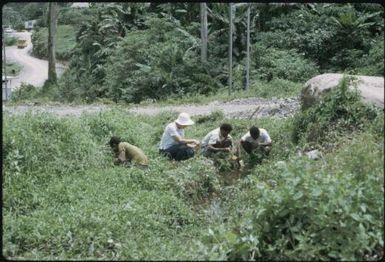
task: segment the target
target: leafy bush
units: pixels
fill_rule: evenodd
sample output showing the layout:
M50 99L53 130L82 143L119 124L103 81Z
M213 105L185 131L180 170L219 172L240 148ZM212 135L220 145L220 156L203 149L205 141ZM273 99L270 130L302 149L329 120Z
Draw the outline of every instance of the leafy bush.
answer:
M84 132L78 122L74 122L64 119L58 119L54 116L49 114L42 114L36 117L32 120L28 120L33 115L27 114L22 117L9 116L8 120L11 124L6 128L7 133L5 140L7 155L19 154L23 161L19 163L20 167L20 172L25 173L27 172L36 174L43 172L57 174L64 174L71 172L83 171L92 166L96 167L100 166L102 157L102 150L96 146L88 134ZM12 165L12 157L4 159L4 169L9 170ZM42 148L38 152L36 148ZM38 164L44 162L44 165Z
M375 40L374 40L368 54L363 55L361 58L357 59L358 62L355 62L360 66L356 69L358 74L368 75L383 76L385 72L384 67L384 36L382 36Z
M11 98L12 101L18 101L26 99L36 98L37 97L39 92L35 86L29 84L25 84L23 83L17 90L13 90Z
M273 48L267 48L264 46L256 44L253 49L253 54L254 60L252 65L256 68L252 71L252 75L258 76L261 79L270 81L273 78L278 78L296 82L303 82L318 74L318 68L314 63L306 59L295 50L281 50Z
M108 63L105 83L108 96L112 98L116 101L122 100L137 103L148 98L157 99L164 98L172 94L177 97L192 93L198 93L207 94L218 88L218 82L209 74L207 69L201 64L195 52L198 46L198 40L185 31L166 19L153 18L146 21L148 30L130 32L116 48Z
M58 25L57 29L56 38L56 48L55 52L57 60L69 60L71 56L71 52L75 45L75 30L73 26L69 25ZM32 54L39 58L43 58L47 59L48 55L48 48L47 43L48 35L48 31L47 27L40 28L32 34L31 39L33 46Z
M8 46L12 46L16 45L17 39L16 37L10 36L5 35L5 45Z
M337 132L350 132L361 129L376 118L380 111L373 106L367 106L362 103L361 98L356 89L352 90L348 88L349 84L354 79L344 76L339 85L331 90L323 97L319 103L304 111L297 114L294 121L293 138L295 142L302 140L302 142L310 142L321 144L325 143L325 140L333 140Z
M269 175L265 178L257 173L244 183L244 189L226 199L229 203L225 207L224 216L231 221L229 226L218 225L211 228L204 243L210 243L208 248L216 250L217 256L224 260L312 260L317 259L328 260L332 259L343 260L372 260L374 256L380 257L383 244L383 197L373 197L383 195L383 146L378 143L367 133L353 139L352 143L331 155L323 162L310 161L302 157L293 157L288 161L270 165L258 171L269 170ZM242 203L242 209L238 204Z
M7 76L17 76L20 72L22 68L23 67L19 64L15 63L8 63L7 62L6 67Z
M70 25L76 28L79 28L82 23L86 20L90 19L90 13L93 12L88 9L90 8L73 8L69 7L71 8L66 8L60 9L60 12L58 12L58 16L57 21L58 25Z
M321 71L343 71L349 68L357 68L357 58L360 58L359 51L366 56L371 45L369 39L374 39L383 33L383 8L376 7L371 9L361 10L353 5L307 4L309 5L302 5L300 9L274 18L267 22L267 28L256 36L257 40L264 46L290 50L295 49L320 67Z
M268 98L275 97L297 97L303 87L301 83L298 83L283 79L278 78L274 78L269 82L265 82L264 80L260 80L252 81L251 88L250 88L253 93L253 96L260 97ZM256 78L259 76L253 76Z

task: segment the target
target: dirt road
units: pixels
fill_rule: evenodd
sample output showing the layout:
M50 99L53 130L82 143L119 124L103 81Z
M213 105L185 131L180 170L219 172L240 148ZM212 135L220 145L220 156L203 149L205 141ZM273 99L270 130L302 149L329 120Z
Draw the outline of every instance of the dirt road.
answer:
M28 44L27 47L20 49L15 46L10 46L6 47L6 57L7 63L16 63L22 66L22 69L20 73L16 78L11 80L8 87L12 89L16 89L20 86L22 82L36 86L41 87L48 78L48 61L35 58L30 55L32 51L31 34L30 32L17 32L9 34L17 38L26 39ZM60 76L63 70L63 65L57 64L56 68L58 76Z
M226 102L215 101L205 105L189 105L167 106L150 105L146 106L133 106L123 109L129 114L134 114L155 115L162 112L169 111L177 113L182 112L186 112L192 115L206 115L216 111L222 111L227 118L242 118L271 116L280 118L294 115L300 108L299 98L298 97L280 99L274 98L270 99L258 98L252 98L238 99ZM74 106L58 104L52 105L36 105L31 104L27 105L23 105L13 106L3 105L3 112L7 111L14 114L24 113L29 111L36 112L48 112L53 113L59 116L71 116L69 115L79 116L84 112L98 112L112 109L114 106L102 105L84 105ZM259 107L259 110L255 110Z

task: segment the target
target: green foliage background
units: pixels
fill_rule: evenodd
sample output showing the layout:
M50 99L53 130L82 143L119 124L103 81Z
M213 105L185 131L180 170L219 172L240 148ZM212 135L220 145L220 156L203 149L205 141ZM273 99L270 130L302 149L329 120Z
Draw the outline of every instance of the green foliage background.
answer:
M56 46L55 55L58 60L66 60L70 59L72 50L75 46L75 31L73 25L59 25L57 28L56 42ZM37 57L41 59L48 59L48 41L47 43L48 35L48 29L44 27L42 28L38 28L32 35L33 51L32 54Z
M257 120L227 119L219 112L203 117L195 117L196 125L186 130L186 136L201 139L210 131L226 121L233 125L232 137L239 138L254 124L267 129L275 143L270 156L259 165L253 165L252 159L245 158L248 167L243 173L232 169L229 161L222 161L218 167L200 155L181 163L171 162L158 154L158 145L165 125L176 118L176 114L169 112L152 117L127 113L122 105L112 106L110 111L84 114L80 117L59 117L46 113L15 115L3 112L2 178L3 182L3 255L10 259L40 259L207 260L374 260L383 256L384 240L384 111L362 105L356 92L347 90L346 80L313 108L286 119L262 118ZM247 96L274 97L297 96L304 81L323 72L344 72L380 76L384 76L384 14L382 5L365 3L345 4L315 3L293 5L261 3L252 3L252 54L250 91L243 92L245 63L245 7L238 7L234 23L234 93L223 98L227 86L228 62L228 5L210 2L208 63L200 62L200 34L199 5L194 3L92 3L89 9L69 9L67 3L60 3L59 28L58 37L66 36L57 53L59 59L68 59L69 67L56 85L37 90L34 86L25 85L15 94L14 99L39 99L90 102L106 99L116 102L133 103L160 101L179 103L209 101L215 98L228 99ZM9 3L3 10L3 23L21 29L23 20L39 18L33 41L35 54L44 57L46 50L47 3ZM112 153L106 144L113 134L144 149L150 160L150 168L144 169L114 166ZM316 147L323 153L318 161L310 160L302 152Z
M228 5L221 3L208 3L209 12L208 63L201 63L200 58L200 12L199 3L93 3L90 8L74 9L63 4L60 8L58 21L60 30L57 35L68 35L61 40L57 55L59 59L69 60L69 68L56 86L50 87L58 90L52 99L71 101L78 99L88 102L106 99L118 102L137 103L148 100L158 101L170 96L180 98L187 95L220 93L224 87L228 87ZM377 76L384 76L384 9L380 4L358 3L335 4L330 3L286 4L252 3L251 8L251 56L250 85L257 81L268 81L279 79L302 84L313 76L323 73L349 73ZM242 90L245 86L246 44L246 6L237 6L234 12L233 59L233 90ZM33 35L34 53L44 58L46 51L46 29L43 22L41 28Z

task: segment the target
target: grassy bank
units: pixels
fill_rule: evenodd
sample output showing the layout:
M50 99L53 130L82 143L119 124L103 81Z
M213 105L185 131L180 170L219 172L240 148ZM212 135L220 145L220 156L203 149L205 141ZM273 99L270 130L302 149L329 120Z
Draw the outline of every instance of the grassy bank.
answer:
M185 95L182 98L170 95L167 99L161 100L145 100L140 103L142 105L149 105L153 104L160 105L170 105L193 104L199 105L202 104L207 104L213 101L230 101L235 99L255 97L272 98L281 98L298 97L303 86L302 84L280 79L275 79L270 82L255 80L248 90L232 90L230 94L227 89L218 90L216 94L210 95ZM15 94L10 102L13 104L18 104L28 102L46 103L49 101L53 101L66 102L66 100L62 97L57 85L52 85L47 88L50 92L40 91L31 85L26 85L19 90L18 94ZM99 98L93 103L112 104L127 107L127 105L135 105L132 103L128 104L124 102L116 103L110 99L104 98ZM87 102L78 97L70 104L83 104Z
M76 38L76 32L73 26L69 25L57 25L56 46L56 58L59 60L69 60L71 54L70 53L72 49L76 43L75 36ZM33 51L33 55L39 58L47 58L48 56L47 50L48 50L47 44L48 34L48 28L41 28L32 34Z
M186 129L186 136L201 139L210 131L226 120L234 126L233 137L240 138L253 123L266 128L271 135L274 145L270 156L259 165L252 165L251 159L244 159L249 166L244 172L234 171L226 160L218 166L200 155L180 163L169 161L158 154L158 145L165 125L176 118L176 113L163 113L154 117L127 114L117 109L102 113L84 114L79 118L71 117L61 118L47 113L29 114L14 116L4 113L3 128L3 253L7 258L28 259L98 259L149 260L245 260L252 259L275 260L373 260L375 255L380 255L383 248L384 204L384 162L383 111L378 111L373 119L360 119L360 125L349 132L337 125L342 133L334 136L333 147L322 147L323 158L315 161L297 153L308 146L306 140L295 145L290 138L294 131L304 138L310 129L303 128L304 135L292 126L301 116L286 119L262 118L255 122L240 119L224 120L222 113L214 113L207 117L195 117L196 125ZM136 168L129 169L113 165L111 152L106 143L112 135L117 135L142 148L150 160L150 167L144 170Z
M22 68L22 66L16 63L8 63L7 62L6 67L7 76L17 76L20 72Z

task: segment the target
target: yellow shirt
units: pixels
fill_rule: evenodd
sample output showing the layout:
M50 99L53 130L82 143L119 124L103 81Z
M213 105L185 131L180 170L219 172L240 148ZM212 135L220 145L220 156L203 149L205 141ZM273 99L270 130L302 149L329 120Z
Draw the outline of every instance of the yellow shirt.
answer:
M132 164L148 165L148 159L147 157L141 149L137 147L126 142L120 142L118 148L120 154L123 150L124 151L127 159L131 161Z

